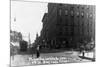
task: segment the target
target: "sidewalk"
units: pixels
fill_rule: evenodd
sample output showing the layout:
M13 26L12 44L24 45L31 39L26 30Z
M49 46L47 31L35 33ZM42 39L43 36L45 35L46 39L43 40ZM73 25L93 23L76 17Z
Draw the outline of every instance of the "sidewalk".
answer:
M84 57L83 58L82 53L78 56L83 59L87 59L90 60L95 61L94 54L93 52L86 52Z

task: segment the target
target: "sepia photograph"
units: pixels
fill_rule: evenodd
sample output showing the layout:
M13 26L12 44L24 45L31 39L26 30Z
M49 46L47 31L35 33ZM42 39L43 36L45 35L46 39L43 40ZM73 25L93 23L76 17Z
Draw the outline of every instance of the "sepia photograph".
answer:
M10 3L10 66L32 66L39 65L58 64L77 63L91 62L95 62L96 61L95 52L95 29L95 13L96 7L95 5L81 4L60 3L47 2L29 1L11 0Z

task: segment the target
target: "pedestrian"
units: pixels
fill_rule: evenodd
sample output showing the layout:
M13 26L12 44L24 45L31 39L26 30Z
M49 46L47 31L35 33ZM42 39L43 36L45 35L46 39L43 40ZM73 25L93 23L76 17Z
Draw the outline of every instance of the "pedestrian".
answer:
M33 45L31 48L32 58L33 58L34 49Z
M40 56L40 45L38 45L36 49L37 53L36 51L37 54L37 58L41 57Z
M85 51L84 49L82 53L83 57L85 56Z

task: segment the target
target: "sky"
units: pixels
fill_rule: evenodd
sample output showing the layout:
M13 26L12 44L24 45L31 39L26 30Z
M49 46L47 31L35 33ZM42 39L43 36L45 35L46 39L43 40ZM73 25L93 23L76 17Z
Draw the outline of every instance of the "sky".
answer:
M30 32L30 35L31 43L33 43L36 37L37 32L39 36L40 34L40 32L42 28L42 19L45 12L47 12L47 3L37 2L30 2L16 1L11 1L11 23L10 27L11 25L11 30L15 31L20 32L22 33L23 37L24 40L28 41L28 36Z

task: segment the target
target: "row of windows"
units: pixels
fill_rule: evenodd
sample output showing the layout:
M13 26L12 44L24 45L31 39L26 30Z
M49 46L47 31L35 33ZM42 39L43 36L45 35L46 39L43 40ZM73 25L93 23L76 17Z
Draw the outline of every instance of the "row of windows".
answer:
M69 19L65 19L65 20L63 18L60 17L59 19L59 22L58 21L56 25L65 25L65 26L85 26L88 25L88 26L92 26L93 23L93 21L87 20L86 22L85 20L79 20L78 18L76 21L75 19L71 19L69 20ZM64 20L64 21L63 20Z
M87 33L85 32L92 33L93 31L92 27L84 27L86 26L79 28L81 27L74 27L74 28L71 26L64 26L63 28L59 28L59 32L61 33L65 33L66 34L67 33L68 34L72 32L77 33L75 34L79 33L83 33L81 32Z
M70 5L64 4L66 5L60 4L61 8L63 6L66 8L70 7L72 9L76 8L81 9L87 9L85 10L89 9L87 10L92 9L94 9L96 7L92 5L91 6L89 5L72 5L74 4Z
M81 23L83 22L78 23L80 22L74 23L69 23L65 22L67 23L58 23L55 25L60 26L70 26L74 28L75 27L81 26L88 27L92 27L94 25L90 22L91 23L87 22L89 23L83 23L85 22Z
M90 32L86 31L88 32L77 32L79 33L73 32L65 32L61 31L63 32L58 32L58 34L56 35L61 36L80 36L78 35L85 36L93 36L94 35L93 32L89 31Z
M72 36L73 35L72 32L66 32L60 31L59 33L58 31L58 36L66 35L67 36Z
M76 33L77 32L72 33L74 32L65 32L62 31L58 32L58 34L59 36L64 35L68 36L79 35L88 35L90 36L94 33L92 31L82 32L83 31Z
M84 17L84 12L79 13L81 12L76 12L77 17L79 17L80 14L82 17ZM88 19L89 17L92 18L93 16L93 14L91 13L86 13ZM74 16L74 11L70 11L70 15L73 16ZM65 15L67 16L69 14L67 9L66 11L65 9ZM59 13L60 17L62 14L62 10L60 8Z

